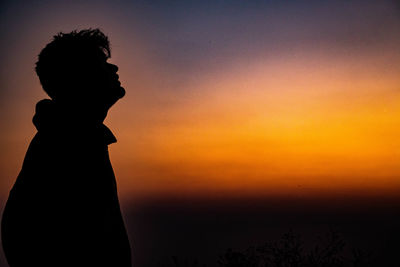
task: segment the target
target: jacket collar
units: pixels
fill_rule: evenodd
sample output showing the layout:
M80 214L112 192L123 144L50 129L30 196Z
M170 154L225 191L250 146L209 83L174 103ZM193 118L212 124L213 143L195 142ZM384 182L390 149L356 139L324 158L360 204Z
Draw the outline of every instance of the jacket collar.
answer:
M100 140L107 145L117 142L116 138L109 128L102 123L98 123L85 121L76 116L71 116L71 112L60 109L51 99L43 99L37 103L34 117L32 120L39 133L48 133L66 136L71 139L84 139L88 138L94 140Z

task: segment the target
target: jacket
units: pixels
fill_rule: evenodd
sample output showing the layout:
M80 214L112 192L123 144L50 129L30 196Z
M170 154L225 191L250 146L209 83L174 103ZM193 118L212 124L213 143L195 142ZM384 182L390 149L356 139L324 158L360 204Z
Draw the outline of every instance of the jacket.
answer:
M82 122L79 118L72 116L67 112L59 110L52 100L42 100L37 105L33 122L38 131L29 145L21 170L11 191L3 213L2 224L2 234L3 248L10 267L19 266L131 266L131 253L129 241L120 209L115 178L108 154L108 145L117 141L105 124Z

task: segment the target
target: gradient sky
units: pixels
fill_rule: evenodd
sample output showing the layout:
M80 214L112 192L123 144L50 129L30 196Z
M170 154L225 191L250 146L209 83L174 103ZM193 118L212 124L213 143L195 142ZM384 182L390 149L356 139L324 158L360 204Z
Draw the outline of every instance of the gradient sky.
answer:
M169 1L62 1L3 1L0 7L0 46L1 50L0 95L0 200L4 200L18 173L28 145L36 131L31 122L36 102L46 97L34 72L37 55L56 32L99 26L110 38L112 46L112 62L119 66L120 79L127 91L127 96L113 107L106 122L118 138L118 142L110 147L111 158L117 177L121 199L143 199L162 196L290 196L357 195L390 196L400 193L400 10L395 1Z

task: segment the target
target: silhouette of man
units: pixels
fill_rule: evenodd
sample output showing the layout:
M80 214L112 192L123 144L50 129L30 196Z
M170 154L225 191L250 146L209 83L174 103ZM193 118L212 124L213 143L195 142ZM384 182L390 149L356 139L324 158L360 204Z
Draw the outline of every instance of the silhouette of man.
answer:
M11 191L3 214L2 225L2 238L5 255L10 266L131 266L130 246L120 209L117 193L115 178L108 154L108 145L117 141L103 122L110 107L125 95L125 91L120 84L117 73L118 67L106 61L111 56L108 38L97 28L68 33L59 33L39 54L36 70L43 88L50 98L38 102L33 122L38 131L30 144L20 173Z

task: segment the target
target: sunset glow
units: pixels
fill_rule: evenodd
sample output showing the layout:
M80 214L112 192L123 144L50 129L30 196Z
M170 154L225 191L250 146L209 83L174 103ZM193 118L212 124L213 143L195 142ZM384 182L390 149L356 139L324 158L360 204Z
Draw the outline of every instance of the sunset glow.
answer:
M2 125L1 140L2 152L0 160L2 188L10 188L20 168L26 148L35 131L30 121L37 101L45 97L33 70L36 56L52 35L61 30L67 31L77 27L102 27L111 40L113 49L111 61L119 66L120 79L127 91L127 96L113 107L106 122L118 138L118 142L109 148L122 199L138 199L164 195L186 195L266 196L285 195L316 196L328 194L394 195L400 193L400 59L398 31L400 23L389 5L366 6L357 16L360 21L351 21L349 32L342 28L342 22L322 17L328 13L329 7L317 7L311 11L319 10L319 15L307 21L304 13L290 21L275 15L267 18L265 24L269 27L264 37L257 38L256 29L253 37L244 25L231 22L228 15L214 30L210 25L217 15L199 12L194 15L207 19L204 23L194 20L191 32L185 28L185 23L168 36L156 27L169 27L156 24L149 26L140 14L133 19L124 11L113 8L104 11L101 6L87 19L77 16L79 24L72 23L67 13L60 16L54 25L41 20L35 22L38 30L31 29L25 37L32 42L20 42L6 58L10 68L2 73ZM386 25L382 31L363 24L363 13L376 15ZM258 12L251 21L247 9L237 20L249 21L249 30L264 23L262 13ZM276 14L286 14L280 5ZM7 40L20 37L10 33ZM167 50L175 45L182 45L176 50ZM326 30L332 34L329 38L323 34ZM2 190L2 199L6 196L8 190ZM297 9L294 5L287 14ZM126 21L117 20L121 15Z
M351 66L343 59L313 58L311 54L299 59L284 58L280 61L229 69L220 73L213 73L199 82L185 85L192 94L183 96L179 104L156 109L146 114L153 123L144 126L135 122L120 135L121 142L112 149L118 175L128 184L134 195L146 193L201 194L217 193L248 194L320 194L346 191L373 194L397 193L400 188L400 151L399 129L400 115L400 80L396 74L379 71L383 66L373 66L373 62L364 61Z

